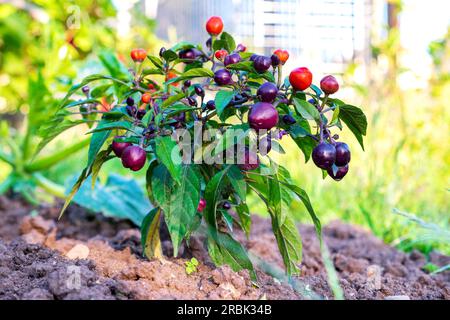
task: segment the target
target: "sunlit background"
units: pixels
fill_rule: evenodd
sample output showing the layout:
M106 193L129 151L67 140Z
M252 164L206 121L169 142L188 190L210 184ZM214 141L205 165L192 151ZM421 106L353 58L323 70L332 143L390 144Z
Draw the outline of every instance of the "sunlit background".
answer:
M322 180L321 173L310 163L304 164L304 157L285 137L283 144L288 153L280 159L289 168L297 183L306 189L322 220L340 219L363 226L388 242L406 249L417 248L425 252L435 247L450 253L449 244L435 239L422 240L422 227L403 217L393 214L395 208L415 215L448 231L450 224L450 148L449 144L450 60L450 2L437 0L271 0L183 0L156 0L126 1L122 0L36 1L13 0L0 2L0 119L8 122L20 134L30 108L27 84L40 70L53 97L60 99L71 85L92 72L101 71L97 56L102 49L114 52L126 64L130 63L128 53L131 48L142 47L156 54L161 46L187 40L203 44L208 39L203 25L210 15L222 15L226 30L252 51L269 54L279 47L288 50L291 56L285 70L304 65L312 70L316 83L325 73L337 76L343 88L337 96L365 109L369 123L364 152L353 137L345 131L340 137L353 149L349 175L342 181L337 183L329 179ZM83 168L86 152L80 152L46 173L48 177L62 184ZM64 135L48 149L54 149L81 138L87 128L79 128ZM293 203L290 211L301 221L308 222L301 205ZM130 175L112 161L103 172L104 178L108 170ZM10 168L0 161L0 181L6 177ZM263 209L255 201L251 206L256 213ZM143 181L145 177L134 174Z

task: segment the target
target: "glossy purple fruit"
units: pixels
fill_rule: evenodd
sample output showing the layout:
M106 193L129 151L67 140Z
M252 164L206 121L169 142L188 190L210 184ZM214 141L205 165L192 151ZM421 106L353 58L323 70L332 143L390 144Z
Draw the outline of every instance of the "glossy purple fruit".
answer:
M189 97L187 98L189 105L194 107L195 106L197 105L197 102L195 98L191 96L192 97Z
M194 48L190 48L192 49L181 50L179 53L179 58L182 59L193 60L191 61L186 61L185 63L189 64L193 62L197 57L201 55L201 52L198 50Z
M350 161L351 159L351 155L349 146L346 143L342 142L338 142L335 146L336 152L336 156L335 165L339 167L347 165Z
M258 156L255 152L251 151L247 148L244 149L244 155L241 160L239 156L238 159L240 159L242 163L238 163L238 166L240 169L245 171L254 170L258 168L260 163L259 160Z
M138 111L137 109L136 117L137 119L142 120L146 113L146 110L144 109L139 109Z
M135 102L133 98L132 97L128 97L126 100L126 104L129 106L133 106Z
M225 201L222 206L223 208L223 209L227 210L231 209L231 205L230 202L226 201Z
M231 83L231 74L228 70L224 69L219 69L221 70L216 71L214 75L214 81L219 85L227 85Z
M137 109L135 106L126 106L126 110L128 114L132 117L134 117L136 115Z
M257 72L262 73L266 71L270 68L271 64L272 63L270 58L265 56L259 56L254 59L254 67Z
M259 87L257 91L257 94L263 102L268 102L270 103L274 101L277 95L278 91L278 89L276 85L270 82L266 82Z
M199 85L196 85L195 88L195 92L199 97L203 97L205 96L205 92L203 88Z
M207 48L211 48L212 44L212 39L210 36L206 42L206 44Z
M241 61L241 57L238 53L234 53L234 54L227 55L224 59L224 65L226 66L228 65L237 63Z
M272 145L272 139L270 134L269 134L264 137L261 138L258 143L258 149L259 153L263 156L265 156L271 151Z
M209 110L214 110L215 108L215 101L213 100L209 100L206 104L206 108Z
M252 106L250 111L248 115L248 119L250 127L256 130L262 129L266 129L268 130L272 128L277 125L278 121L278 112L271 103L263 102L258 102Z
M336 150L334 146L325 142L318 144L313 150L312 154L312 158L315 164L320 168L325 169L329 169L334 164L336 157Z
M331 178L337 181L340 181L347 173L349 169L348 163L347 165L339 167L337 167L337 170L335 175L333 172L333 168L329 168L328 167L327 172Z
M276 55L274 53L271 57L271 63L274 68L280 65L281 62L279 57Z
M282 117L282 120L285 124L290 125L295 124L296 122L295 118L292 115L288 114L287 114Z
M260 56L256 54L252 54L250 58L248 59L253 62L254 62L257 57L258 57Z
M135 145L131 145L124 150L121 157L123 166L132 170L133 171L137 171L141 169L145 164L146 160L146 154L145 150L140 147Z
M185 88L189 88L191 85L191 81L189 80L185 80L187 81L184 81L183 85Z
M124 136L116 136L113 141L112 144L112 149L114 153L117 157L121 157L121 156L126 148L132 145L131 143L127 142L119 142L115 139L124 138Z

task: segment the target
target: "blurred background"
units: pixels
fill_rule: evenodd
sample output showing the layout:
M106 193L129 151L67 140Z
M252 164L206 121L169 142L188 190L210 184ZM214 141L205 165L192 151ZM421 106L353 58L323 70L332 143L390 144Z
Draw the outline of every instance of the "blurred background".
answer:
M56 103L72 85L88 74L103 71L97 54L105 51L114 53L128 66L130 48L141 47L156 55L161 46L185 40L204 44L207 38L203 23L212 15L219 15L223 18L226 30L252 51L268 54L279 48L289 50L290 58L284 69L289 70L299 66L311 68L317 83L324 74L334 74L342 84L338 97L363 108L369 122L364 152L352 136L344 131L340 137L352 148L351 170L344 180L337 183L329 179L322 180L321 173L310 163L304 164L304 157L285 137L283 147L292 151L281 157L281 162L288 167L296 182L306 190L323 222L339 219L365 227L387 242L406 250L416 248L426 252L434 248L450 253L449 242L424 234L424 228L448 232L450 225L450 151L449 138L450 112L450 2L435 0L239 0L122 0L36 1L16 0L0 1L0 148L13 149L6 139L20 139L27 126L33 134L49 114L48 106ZM64 184L84 167L86 155L85 149L43 173L48 179ZM83 138L87 128L78 127L62 136L44 150L44 154ZM301 222L310 222L301 205L293 203L289 209ZM118 162L110 161L102 174L111 171L133 176L129 171L124 171ZM0 158L0 182L7 178L12 168ZM422 220L418 223L393 213L394 209L413 214ZM256 199L251 204L254 212L264 211ZM134 177L145 180L137 173Z

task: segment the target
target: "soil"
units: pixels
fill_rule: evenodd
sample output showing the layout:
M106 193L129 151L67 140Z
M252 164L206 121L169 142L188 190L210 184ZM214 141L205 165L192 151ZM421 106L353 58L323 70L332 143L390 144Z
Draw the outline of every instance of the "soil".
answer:
M0 299L332 299L333 295L329 287L319 248L319 243L313 228L307 225L299 225L303 243L303 261L301 265L302 274L289 284L279 277L283 266L268 220L255 216L249 241L242 233L237 235L257 261L267 261L263 264L257 263L258 287L251 283L248 271L234 272L226 266L216 268L209 259L200 234L192 238L189 247L183 247L181 258L170 258L172 248L166 230L161 231L164 259L150 261L142 257L139 230L130 223L113 219L90 213L75 205L70 206L61 220L57 220L61 204L32 207L16 199L0 197ZM450 271L432 275L421 269L429 260L416 250L410 253L401 252L387 245L363 229L336 221L323 228L324 239L328 247L346 299L450 299ZM200 262L198 270L190 275L186 275L185 264L194 255ZM442 266L450 263L450 257L432 253L429 258L435 265Z

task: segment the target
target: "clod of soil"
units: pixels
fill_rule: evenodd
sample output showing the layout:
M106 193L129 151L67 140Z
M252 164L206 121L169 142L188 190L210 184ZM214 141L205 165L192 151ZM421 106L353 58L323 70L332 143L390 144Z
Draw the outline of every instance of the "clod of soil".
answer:
M18 201L0 197L0 240L0 273L0 299L300 299L317 298L332 299L320 253L318 240L311 226L299 226L304 247L301 277L296 277L296 290L262 271L267 266L258 266L259 288L252 284L246 271L237 273L226 267L215 268L210 262L201 235L192 238L189 247L182 248L182 258L170 258L148 261L141 256L139 230L129 223L92 214L74 205L69 208L62 220L56 221L60 205L32 208ZM332 260L339 275L346 299L450 299L450 271L432 276L421 269L427 262L425 256L416 251L409 254L397 251L362 229L335 221L324 228L324 238L329 248ZM253 255L268 261L271 270L282 269L282 261L277 249L269 221L255 216L250 241L242 234L237 235ZM194 255L200 262L197 272L187 276L184 263ZM450 258L433 252L430 256L432 262L440 266L450 263ZM163 227L161 234L164 254L169 254L172 250L167 233ZM79 280L71 278L66 271L78 268ZM67 282L69 278L79 284L75 289ZM34 208L40 215L29 215Z

